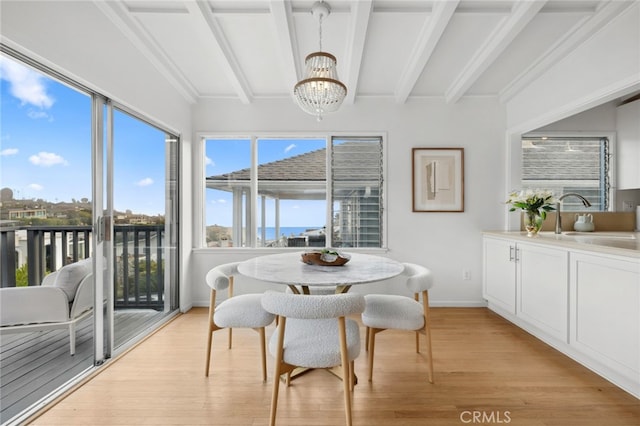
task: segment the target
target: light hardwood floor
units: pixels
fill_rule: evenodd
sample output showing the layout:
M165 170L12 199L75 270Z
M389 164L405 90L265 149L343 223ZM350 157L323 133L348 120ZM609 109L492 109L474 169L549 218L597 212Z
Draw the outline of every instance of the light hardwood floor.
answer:
M388 330L378 335L373 383L366 380L367 363L364 349L355 364L358 378L353 400L354 425L370 426L459 425L470 424L636 426L640 424L640 401L486 309L432 308L435 384L428 384L425 357L414 352L414 334ZM207 309L197 308L179 317L106 368L98 375L33 421L32 425L267 425L273 378L271 373L266 384L261 381L257 334L251 330L234 330L234 349L227 350L227 331L215 332L210 378L204 376ZM344 425L342 385L333 375L321 370L311 372L295 380L289 388L281 387L277 418L277 425ZM269 372L273 372L273 359L269 357ZM268 336L275 327L269 326Z

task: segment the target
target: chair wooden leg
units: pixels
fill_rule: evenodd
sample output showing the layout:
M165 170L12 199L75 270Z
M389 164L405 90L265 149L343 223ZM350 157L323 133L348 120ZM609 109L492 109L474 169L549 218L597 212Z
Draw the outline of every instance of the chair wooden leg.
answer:
M366 327L365 330L365 349L367 352L369 347L370 331L370 327Z
M428 293L423 294L423 301L425 304L425 334L427 343L427 347L429 362L429 382L434 383L433 359L432 352L431 329L430 312L428 302Z
M355 362L352 360L350 363L350 370L349 379L350 389L352 393L354 390L355 385L356 381L355 370Z
M279 390L280 375L283 374L281 370L283 359L283 349L286 320L285 316L279 319L280 325L277 331L279 331L278 340L275 363L275 368L273 384L272 398L270 412L270 426L275 426L275 422L277 409L277 402Z
M209 311L208 318L209 316L208 327L208 337L206 358L205 375L208 378L209 374L211 356L212 340L214 328L213 318L215 306L215 293L213 290L210 295L210 302Z
M415 333L415 339L416 353L419 353L420 351L420 346L419 337L420 333L421 332L417 331Z
M233 297L234 291L234 276L232 275L233 276L229 276L228 299L229 298ZM232 337L233 331L232 333L232 328L229 328L228 333L228 349L232 349Z
M260 336L261 356L262 373L263 377L263 382L267 382L267 373L266 368L267 370L266 361L266 345L265 328L263 327L258 330Z
M344 317L338 317L339 327L340 342L341 352L343 382L346 425L348 426L352 426L351 404L350 373L350 362L348 358L348 354L345 323L346 321Z
M369 345L368 349L369 355L368 359L369 363L369 374L368 381L371 382L372 380L373 369L373 365L375 346L375 336L377 332L382 330L371 328L369 330Z

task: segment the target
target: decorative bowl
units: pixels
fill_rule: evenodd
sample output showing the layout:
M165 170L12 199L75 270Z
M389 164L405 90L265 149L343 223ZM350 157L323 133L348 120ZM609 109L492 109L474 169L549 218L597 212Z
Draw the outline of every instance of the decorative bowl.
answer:
M301 254L302 262L310 265L331 266L341 266L347 263L350 259L350 255L346 254L333 250L318 250L320 251L306 252Z

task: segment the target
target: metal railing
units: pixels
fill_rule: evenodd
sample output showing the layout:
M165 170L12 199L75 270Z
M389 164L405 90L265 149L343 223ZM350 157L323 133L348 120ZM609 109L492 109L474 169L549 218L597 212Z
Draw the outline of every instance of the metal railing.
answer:
M19 272L26 263L27 285L32 286L40 285L44 276L59 269L66 264L78 261L91 255L92 228L88 226L16 226L0 228L0 286L5 287L14 287L21 284L17 278ZM164 225L114 225L114 280L115 308L146 308L162 310L164 306L164 252L163 247Z

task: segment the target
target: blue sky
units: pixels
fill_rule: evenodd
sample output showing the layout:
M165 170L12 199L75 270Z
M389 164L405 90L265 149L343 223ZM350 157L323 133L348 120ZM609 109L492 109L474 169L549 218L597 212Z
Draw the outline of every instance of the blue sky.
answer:
M0 55L0 187L13 189L15 199L42 199L53 202L69 202L85 198L91 201L91 99L89 95L73 89L13 60L5 55ZM116 210L152 215L165 214L165 133L122 112L116 111L114 115L114 202ZM206 175L215 175L250 167L250 140L226 141L215 150L207 143L205 162ZM283 200L280 206L281 226L323 226L325 221L325 201L305 201ZM270 139L259 142L259 162L263 164L325 147L324 139ZM206 224L231 225L231 193L219 191L206 191ZM275 220L272 207L268 209L266 226L274 226Z
M91 200L91 97L70 88L0 54L0 187L13 189L15 199L42 199L53 202L69 202L86 198ZM114 117L114 154L115 160L114 197L116 210L153 215L164 214L164 143L165 137L164 133L121 112L115 112Z

